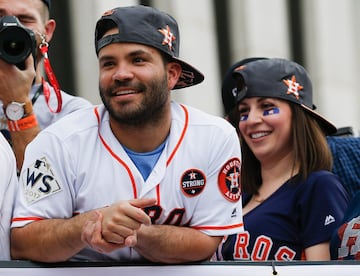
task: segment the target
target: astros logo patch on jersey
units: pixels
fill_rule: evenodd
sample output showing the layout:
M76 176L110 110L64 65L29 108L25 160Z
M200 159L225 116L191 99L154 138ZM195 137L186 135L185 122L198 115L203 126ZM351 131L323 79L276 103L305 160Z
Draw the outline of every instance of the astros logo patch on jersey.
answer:
M181 178L181 187L183 192L188 196L194 196L198 195L202 192L205 187L206 183L206 179L204 174L201 170L195 169L191 169L184 172Z
M218 180L219 189L226 199L232 202L236 202L240 199L241 195L240 172L240 166L241 162L238 158L234 158L230 160L223 166L223 167L219 173Z
M23 174L23 180L22 178L24 196L28 204L30 204L50 195L61 191L61 188L52 171L50 166L45 157L36 160L32 165L28 167L26 173Z

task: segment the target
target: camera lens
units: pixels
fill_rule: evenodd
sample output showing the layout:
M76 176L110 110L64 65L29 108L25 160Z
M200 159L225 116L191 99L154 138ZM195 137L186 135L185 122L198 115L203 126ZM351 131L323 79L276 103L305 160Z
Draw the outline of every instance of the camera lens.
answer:
M13 56L17 56L21 54L24 50L25 43L22 41L4 41L4 43L3 47L5 52L9 55Z
M36 51L36 41L34 32L28 29L21 24L17 17L13 16L4 16L0 18L0 58L8 63L17 65L21 70L24 66L24 62L31 53L35 59Z
M17 27L10 27L4 30L0 38L0 50L2 54L2 58L9 63L15 64L24 61L28 57L31 52L32 48L32 42L28 34L24 29Z

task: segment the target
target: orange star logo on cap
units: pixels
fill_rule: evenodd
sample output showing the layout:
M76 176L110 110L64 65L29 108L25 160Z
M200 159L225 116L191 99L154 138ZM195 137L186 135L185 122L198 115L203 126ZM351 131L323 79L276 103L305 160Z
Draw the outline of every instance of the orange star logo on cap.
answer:
M169 26L167 24L166 28L157 30L164 35L164 38L162 44L164 45L168 45L170 51L171 51L173 50L172 46L172 42L176 40L176 38L172 32L171 31Z
M233 70L234 72L242 70L246 68L246 66L245 65L241 65Z
M292 94L297 98L295 99L299 99L299 91L303 89L303 85L302 87L296 80L296 78L294 74L291 79L285 80L282 81L288 86L287 94Z
M107 16L108 16L114 13L115 10L113 9L112 9L105 11L102 15L102 17Z

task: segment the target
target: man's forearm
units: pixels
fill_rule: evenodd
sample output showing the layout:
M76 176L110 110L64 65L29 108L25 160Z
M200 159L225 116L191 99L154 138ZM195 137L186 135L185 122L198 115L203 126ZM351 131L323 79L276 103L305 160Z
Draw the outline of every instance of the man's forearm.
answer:
M197 230L187 227L183 227L167 225L152 225L150 226L142 226L138 232L137 239L137 245L133 248L145 258L153 262L172 263L179 263L199 261L208 259L212 256L221 240L223 237L215 237L209 236Z
M23 227L15 228L11 229L11 255L13 259L29 259L34 261L49 262L59 262L67 260L85 247L85 243L81 241L81 233L84 222L88 219L91 213L87 213L68 219L50 219L33 222Z
M19 131L12 131L10 132L12 145L15 155L17 164L17 169L20 170L21 168L23 163L25 150L27 145L33 140L40 131L40 127L38 125L31 128L25 130Z

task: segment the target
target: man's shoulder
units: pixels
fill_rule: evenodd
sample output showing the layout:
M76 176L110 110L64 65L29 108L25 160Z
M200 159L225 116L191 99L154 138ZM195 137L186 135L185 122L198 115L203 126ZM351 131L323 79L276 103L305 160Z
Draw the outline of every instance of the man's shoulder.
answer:
M194 107L187 105L183 104L179 104L173 103L172 107L173 117L175 119L184 120L188 120L188 125L192 126L213 127L218 128L222 131L230 130L232 131L234 129L228 121L222 117L208 113L204 111Z
M87 107L92 106L91 102L84 98L79 96L75 96L67 93L63 91L61 91L62 105L62 112L66 113L70 113L76 110L78 110Z
M76 110L69 114L61 118L44 129L42 132L51 134L60 137L65 138L66 136L70 136L87 130L98 126L98 123L95 112L95 106L86 107L78 110Z

